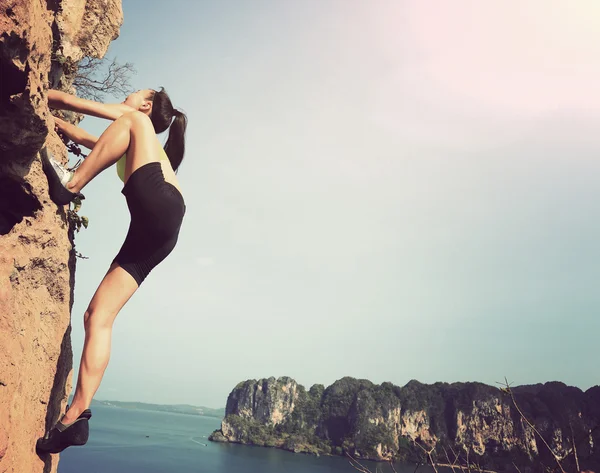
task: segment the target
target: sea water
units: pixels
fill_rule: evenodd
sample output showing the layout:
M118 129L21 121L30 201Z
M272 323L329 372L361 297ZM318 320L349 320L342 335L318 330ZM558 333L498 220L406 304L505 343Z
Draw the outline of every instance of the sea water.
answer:
M199 416L99 406L92 409L93 416L90 422L90 437L87 445L80 447L70 447L61 454L58 473L278 473L352 473L357 471L350 466L347 458L296 454L278 449L210 442L207 437L220 426L221 419ZM371 471L391 472L390 468L382 463L366 462ZM413 473L415 465L396 466L398 473ZM429 472L427 468L421 467L418 472Z

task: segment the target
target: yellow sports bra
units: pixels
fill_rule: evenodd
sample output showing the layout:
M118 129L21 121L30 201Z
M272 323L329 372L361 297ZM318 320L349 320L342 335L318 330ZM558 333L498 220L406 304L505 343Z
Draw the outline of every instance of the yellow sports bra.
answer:
M116 170L117 168L117 173L120 179L124 182L125 171L126 159L126 154L125 154L117 161ZM159 161L163 161L168 160L168 158L164 150L164 149L161 148L161 152L160 159Z

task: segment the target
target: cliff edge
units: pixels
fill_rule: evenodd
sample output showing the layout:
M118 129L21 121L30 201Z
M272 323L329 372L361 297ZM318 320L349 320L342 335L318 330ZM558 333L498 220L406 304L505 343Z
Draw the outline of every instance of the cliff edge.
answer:
M49 87L69 91L79 61L86 56L103 57L112 39L117 37L123 18L121 0L0 0L0 472L57 472L58 454L41 458L35 452L35 442L57 419L64 410L72 376L72 354L70 340L70 313L73 302L75 267L75 255L67 208L57 207L50 199L38 152L45 144L58 158L67 159L65 146L54 132L46 97Z

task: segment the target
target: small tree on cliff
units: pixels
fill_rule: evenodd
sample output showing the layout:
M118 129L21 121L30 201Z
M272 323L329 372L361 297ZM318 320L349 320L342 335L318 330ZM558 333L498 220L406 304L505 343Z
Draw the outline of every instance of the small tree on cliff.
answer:
M84 57L78 64L73 83L78 95L83 98L102 102L107 94L117 97L127 95L134 91L129 81L131 77L136 71L132 63L128 62L122 64L118 62L116 58L111 59L103 58Z

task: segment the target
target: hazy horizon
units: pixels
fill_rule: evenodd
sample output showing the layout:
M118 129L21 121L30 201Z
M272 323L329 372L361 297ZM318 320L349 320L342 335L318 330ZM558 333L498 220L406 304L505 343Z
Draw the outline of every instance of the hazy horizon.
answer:
M170 403L146 402L133 399L122 399L110 398L100 399L94 396L94 401L101 402L129 402L134 403L155 405L174 406L183 405L195 407L202 407L216 410L217 409L226 409L226 397L224 404L217 406L212 406L201 404L178 403L176 402ZM504 386L504 380L498 382L492 387L499 387ZM531 385L532 384L515 385L511 383L511 388L514 388ZM561 382L555 380L553 381L548 381L541 383L532 383L535 384L542 384L556 382ZM598 385L594 385L587 389L581 390L584 392ZM308 390L312 386L302 385ZM436 383L424 383L422 384L430 385ZM467 381L464 383L473 382L479 382L477 381ZM376 383L376 385L380 385L383 383ZM404 387L407 383L399 387ZM410 380L407 382L414 381L416 380ZM315 384L323 384L321 383L312 383ZM325 384L325 388L329 387ZM453 384L452 382L447 384ZM303 383L297 383L301 385ZM68 397L72 397L72 393L71 395Z
M148 278L116 319L110 364L96 398L128 401L219 406L239 381L286 375L307 387L318 382L327 386L344 375L403 386L413 378L424 383L474 381L492 385L506 377L517 385L559 381L585 390L598 383L592 360L598 357L600 250L599 122L600 94L594 92L600 67L600 5L589 0L568 4L558 1L416 1L327 1L185 2L174 0L166 9L161 1L124 2L124 23L107 56L134 63L138 73L131 79L134 89L166 87L175 105L189 114L186 155L178 175L188 207L177 248ZM90 259L78 261L72 322L75 371L83 342L83 312L124 238L130 220L115 169L108 169L87 187L81 214L90 217L90 227L76 235L77 250ZM109 123L87 117L80 126L98 135Z

